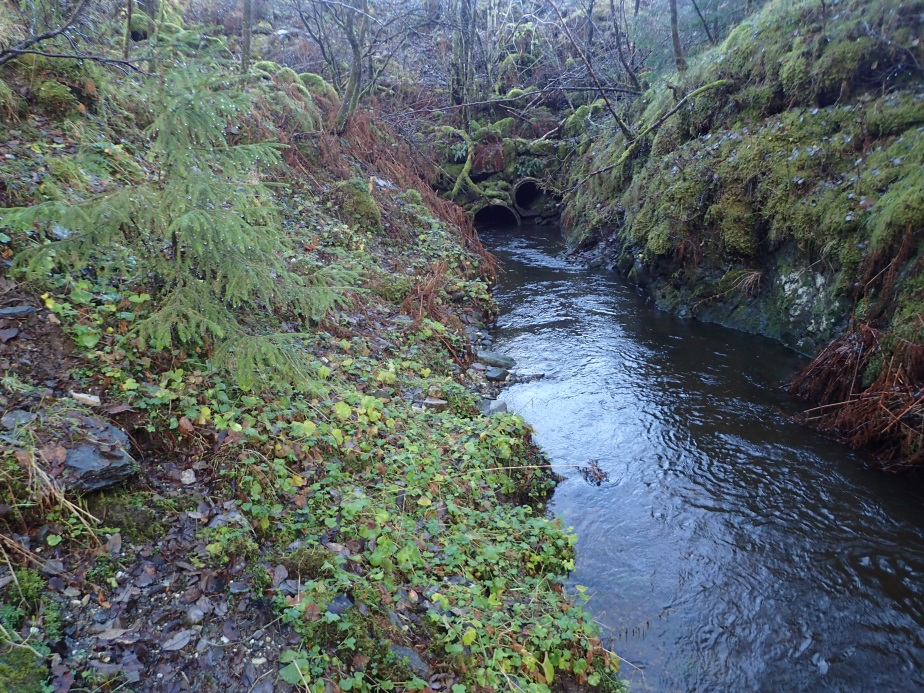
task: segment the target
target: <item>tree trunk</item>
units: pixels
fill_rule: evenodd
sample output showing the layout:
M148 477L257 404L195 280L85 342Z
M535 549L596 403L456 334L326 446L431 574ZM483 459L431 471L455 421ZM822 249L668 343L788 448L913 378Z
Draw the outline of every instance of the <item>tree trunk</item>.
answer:
M696 12L700 19L709 41L712 45L716 44L715 40L711 32L707 22L699 8L698 4L695 0L691 0L691 1Z
M474 12L474 0L453 0L452 7L452 17L454 24L451 63L451 77L450 92L453 105L462 105L468 102L471 94L473 82L473 74ZM463 120L467 120L466 109L463 109Z
M592 50L594 39L595 28L593 18L593 14L595 7L596 0L588 0L588 4L586 12L588 25L587 32L587 41L588 51Z
M134 0L127 0L126 19L123 41L123 59L127 61L130 54L131 28L134 5Z
M249 70L251 59L252 25L253 21L252 0L243 0L242 38L241 59L241 68L243 73L247 73Z
M366 0L362 0L358 6L353 6L345 21L345 31L351 50L351 62L349 75L335 123L336 133L343 134L357 108L362 90L361 86L363 73L363 58L362 51L365 40L367 25Z
M687 63L685 58L683 52L679 31L677 4L677 0L669 0L670 11L671 33L675 63L678 72L684 72L687 68Z

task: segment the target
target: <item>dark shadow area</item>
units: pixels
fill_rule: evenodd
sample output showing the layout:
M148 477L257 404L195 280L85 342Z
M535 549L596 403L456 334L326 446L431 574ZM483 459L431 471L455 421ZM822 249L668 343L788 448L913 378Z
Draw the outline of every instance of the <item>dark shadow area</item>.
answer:
M530 180L526 180L517 187L514 193L514 201L517 207L523 212L529 212L542 207L546 196L545 191L540 187L536 181Z
M518 226L520 222L519 218L515 212L507 206L502 204L490 204L480 209L474 214L473 223L477 229L492 227Z

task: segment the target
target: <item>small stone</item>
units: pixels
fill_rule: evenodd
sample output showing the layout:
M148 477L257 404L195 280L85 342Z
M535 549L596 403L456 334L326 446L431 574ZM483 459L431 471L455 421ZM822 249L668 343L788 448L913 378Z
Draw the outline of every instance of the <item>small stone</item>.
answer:
M498 352L490 351L478 351L477 356L478 361L489 366L493 366L504 369L510 369L516 367L517 363L512 357Z
M241 594L249 591L251 589L245 584L240 582L232 581L229 586L229 590L231 594Z
M423 404L426 409L437 412L441 412L447 410L449 407L449 403L445 400L433 397L429 397L425 399Z
M330 603L327 608L327 612L337 615L341 615L353 607L353 601L346 595L341 594L336 596Z
M4 308L0 308L0 318L25 318L34 314L38 311L35 307L24 305L14 306Z
M509 373L506 369L497 367L489 367L484 374L488 381L496 381L494 382L504 381L509 377Z
M408 647L392 645L390 649L401 663L404 664L406 659L406 664L410 670L421 678L425 680L429 679L431 671L429 666L416 651Z
M500 413L506 413L508 410L507 404L501 401L488 399L483 399L478 405L481 412L486 416L491 416Z
M197 625L203 621L205 614L202 608L196 605L192 605L186 612L186 620L189 625Z
M196 477L195 472L191 469L187 469L182 472L181 477L181 482L185 485L190 485L196 483Z
M79 393L71 391L68 395L80 404L87 406L96 407L101 405L101 401L99 397L91 394L83 393Z

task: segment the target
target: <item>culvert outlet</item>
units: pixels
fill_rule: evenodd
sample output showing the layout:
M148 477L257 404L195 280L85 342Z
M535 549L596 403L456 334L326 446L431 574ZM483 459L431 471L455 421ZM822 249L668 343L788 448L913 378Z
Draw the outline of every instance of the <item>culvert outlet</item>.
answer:
M473 218L473 222L476 228L480 229L489 227L520 226L520 218L517 212L506 204L500 203L490 203L480 208L474 212Z
M513 201L517 211L523 217L534 217L543 215L549 206L550 199L548 194L536 178L524 178L516 183L512 192Z

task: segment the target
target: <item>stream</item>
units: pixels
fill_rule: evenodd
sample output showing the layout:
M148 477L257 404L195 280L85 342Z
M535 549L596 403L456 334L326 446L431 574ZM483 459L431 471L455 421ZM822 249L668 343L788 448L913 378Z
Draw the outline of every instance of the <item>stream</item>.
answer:
M770 340L661 313L614 273L588 270L563 260L565 245L554 227L482 230L481 237L505 270L494 293L502 309L493 348L515 357L519 374L545 373L544 379L509 386L500 397L536 429L536 438L565 479L556 490L549 512L563 517L579 536L577 565L568 586L586 585L590 610L606 629L606 644L625 660L621 673L635 691L901 691L924 690L924 490L919 479L891 476L866 469L862 455L788 419L798 408L777 387L804 362L803 357ZM597 486L578 472L593 460L608 477Z

